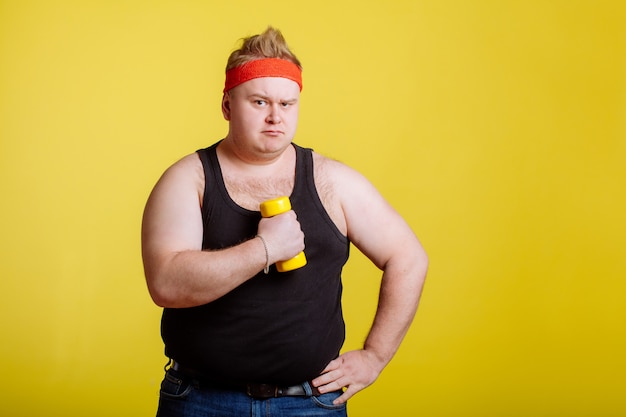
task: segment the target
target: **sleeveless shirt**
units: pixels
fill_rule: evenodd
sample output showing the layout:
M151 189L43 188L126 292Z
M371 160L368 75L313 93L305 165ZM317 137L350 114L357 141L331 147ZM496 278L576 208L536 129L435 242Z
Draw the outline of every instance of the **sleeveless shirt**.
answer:
M307 264L298 270L278 273L273 265L267 275L261 272L224 296L208 304L190 308L164 308L161 326L166 355L187 367L191 367L215 380L236 383L256 382L292 385L315 378L331 360L337 357L346 335L341 305L342 286L341 271L348 258L350 242L337 228L322 205L314 183L312 150L293 145L296 151L296 165L294 187L289 199L304 233ZM218 143L198 151L205 172L205 187L202 209L204 250L217 250L236 245L255 236L261 215L259 211L248 210L236 204L230 197L226 189L216 151Z

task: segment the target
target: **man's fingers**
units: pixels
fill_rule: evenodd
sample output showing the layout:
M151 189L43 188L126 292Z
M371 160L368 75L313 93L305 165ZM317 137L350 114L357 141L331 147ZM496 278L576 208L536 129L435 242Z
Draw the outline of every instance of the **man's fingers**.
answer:
M340 378L341 378L342 374L339 370L332 370L334 371L329 371L323 374L312 381L312 384L316 387L320 388L325 386L330 385L335 382ZM324 393L332 390L326 389L325 388ZM337 389L339 388L334 388Z
M333 401L333 404L337 405L342 404L346 402L355 394L359 391L359 389L353 388L350 387L352 386L348 386L346 390L344 391L342 395Z
M325 393L334 392L343 389L344 386L340 383L336 381L332 381L334 382L317 387L321 394Z
M329 363L323 371L321 375L313 380L312 379L312 383L315 387L319 387L327 384L341 377L341 372L336 371L340 368L341 362L340 358L337 358Z

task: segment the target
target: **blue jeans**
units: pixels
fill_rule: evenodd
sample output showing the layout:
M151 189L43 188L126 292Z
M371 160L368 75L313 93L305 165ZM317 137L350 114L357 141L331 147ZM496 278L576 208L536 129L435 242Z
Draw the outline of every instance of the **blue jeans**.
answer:
M346 404L334 405L331 402L341 395L340 391L317 396L285 397L262 399L253 399L243 392L217 389L203 386L201 382L186 376L175 370L169 369L166 373L161 385L160 396L157 417L262 417L266 416L279 417L325 417L329 416L338 417L347 417L347 411ZM309 383L304 383L303 387L308 394L312 393Z

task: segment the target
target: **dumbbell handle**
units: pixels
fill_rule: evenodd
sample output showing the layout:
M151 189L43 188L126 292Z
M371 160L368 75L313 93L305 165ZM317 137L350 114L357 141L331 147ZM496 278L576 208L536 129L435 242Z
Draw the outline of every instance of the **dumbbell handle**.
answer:
M284 213L291 210L291 204L288 196L284 196L266 201L260 204L260 209L262 217L272 217L276 215ZM279 272L284 272L293 270L304 266L307 262L304 252L302 252L290 259L276 262L276 267Z

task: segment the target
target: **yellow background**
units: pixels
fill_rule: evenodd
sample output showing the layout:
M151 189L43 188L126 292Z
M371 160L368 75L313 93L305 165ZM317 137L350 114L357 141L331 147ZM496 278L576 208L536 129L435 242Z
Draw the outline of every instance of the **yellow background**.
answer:
M0 0L0 249L1 341L0 416L154 416L165 357L159 334L160 311L149 299L142 272L139 232L143 205L159 174L175 160L222 137L228 128L219 111L225 61L239 38L262 31L269 23L281 29L305 67L300 124L296 141L349 164L363 172L406 217L428 250L432 262L420 310L401 350L376 383L349 402L351 416L625 416L626 325L626 7L622 1L473 1L469 0L341 1L65 1ZM345 308L349 331L346 348L358 348L372 319L379 273L355 252L345 272Z

